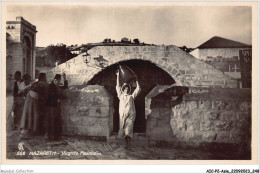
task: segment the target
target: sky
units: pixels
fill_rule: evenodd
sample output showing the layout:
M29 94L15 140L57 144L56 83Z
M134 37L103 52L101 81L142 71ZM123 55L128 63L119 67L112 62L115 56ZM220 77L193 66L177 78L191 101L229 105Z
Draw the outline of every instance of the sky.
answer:
M53 5L8 5L6 11L6 20L15 22L16 16L21 16L32 24L36 26L37 31L36 40L36 46L47 46L51 44L63 43L69 45L101 42L106 38L110 38L119 42L124 36L132 40L137 38L142 42L151 44L184 46L195 48L209 39L214 36L218 36L248 44L252 43L252 12L250 7L240 6L186 6L108 6L98 6L76 5L71 6L65 5Z

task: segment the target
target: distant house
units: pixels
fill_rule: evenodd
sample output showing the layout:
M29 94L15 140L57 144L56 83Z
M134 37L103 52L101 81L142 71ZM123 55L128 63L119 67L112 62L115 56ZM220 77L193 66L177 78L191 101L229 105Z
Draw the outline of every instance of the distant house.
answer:
M217 69L220 70L238 81L238 88L242 88L241 80L240 59L239 51L242 50L252 50L252 46L250 45L235 41L220 37L216 36L215 36L199 46L197 48L190 52L190 54L199 59L213 66Z
M82 49L81 46L72 46L74 47L70 47L69 50L72 54L76 54L76 55L80 54Z
M190 53L190 54L199 59L204 60L208 60L214 58L239 58L239 50L244 49L251 49L252 47L253 46L249 45L235 41L220 37L216 36L210 39L196 48L196 49L191 52Z

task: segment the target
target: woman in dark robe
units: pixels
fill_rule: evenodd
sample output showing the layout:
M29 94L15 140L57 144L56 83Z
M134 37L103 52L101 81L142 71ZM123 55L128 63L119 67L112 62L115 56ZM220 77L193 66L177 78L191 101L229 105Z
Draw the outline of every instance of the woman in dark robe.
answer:
M19 122L22 116L23 106L24 102L24 98L22 96L18 96L18 94L22 89L23 91L23 87L22 85L23 79L21 79L21 73L20 71L16 71L14 77L15 80L13 92L13 106L12 110L13 110L12 114L13 118L13 126L12 124L13 130L17 130L19 127Z
M20 129L22 129L22 131L20 137L21 139L25 138L29 138L30 134L36 135L40 132L39 127L40 123L39 120L42 114L39 110L45 107L46 99L48 88L47 80L46 78L46 74L44 73L40 73L39 76L38 81L33 83L27 90L28 90L28 94L26 96L23 112L20 125Z
M68 82L66 79L66 75L67 74L63 73L64 85L61 84L61 76L60 74L56 74L53 81L49 84L48 89L47 108L47 112L46 116L47 120L47 128L46 126L47 131L46 138L50 139L51 140L58 140L61 133L61 124L60 105L60 101L63 97L61 90L62 89L66 89L68 86Z

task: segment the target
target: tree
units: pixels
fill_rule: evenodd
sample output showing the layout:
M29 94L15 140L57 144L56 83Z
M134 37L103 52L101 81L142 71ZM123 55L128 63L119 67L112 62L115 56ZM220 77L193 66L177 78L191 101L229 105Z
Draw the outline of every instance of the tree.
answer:
M189 48L185 46L181 46L183 47L179 47L179 48L188 53L194 50L193 48Z
M136 44L140 44L139 38L138 40L137 38L132 41Z
M55 46L53 45L49 45L46 49L46 55L47 53L46 57L47 57L46 61L47 61L46 63L50 66L54 66L55 64L55 62L59 62L59 64L63 63L70 59L74 57L76 55L74 55L69 51L67 46L63 44L59 44Z

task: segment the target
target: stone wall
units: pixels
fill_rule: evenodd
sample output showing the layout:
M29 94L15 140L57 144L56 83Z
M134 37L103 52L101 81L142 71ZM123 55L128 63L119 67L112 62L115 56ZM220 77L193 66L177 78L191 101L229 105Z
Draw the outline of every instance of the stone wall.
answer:
M251 143L251 89L238 89L204 88L189 87L189 92L182 97L176 97L169 93L162 93L152 99L151 104L151 114L148 115L147 122L147 129L146 133L149 140L171 141L177 143L184 143L193 146L199 146L204 143L231 144L235 144L240 145L246 143Z
M113 100L110 94L102 86L96 85L88 85L90 86L85 86L71 87L64 92L65 98L66 99L62 100L61 110L63 130L63 135L82 136L93 136L108 137L112 133L113 115Z
M122 61L133 60L145 60L151 62L166 72L175 80L177 85L182 86L194 86L203 87L216 86L236 88L237 86L237 82L227 75L204 62L201 61L189 54L183 51L177 47L172 45L170 46L98 46L88 50L89 57L90 59L88 63L83 63L87 58L84 53L58 66L50 71L47 75L49 79L52 79L56 73L66 72L71 85L79 85L88 83L92 79L94 75L102 71L102 67L101 69L93 59L100 57L105 60L107 64L105 67L113 65L118 63Z

